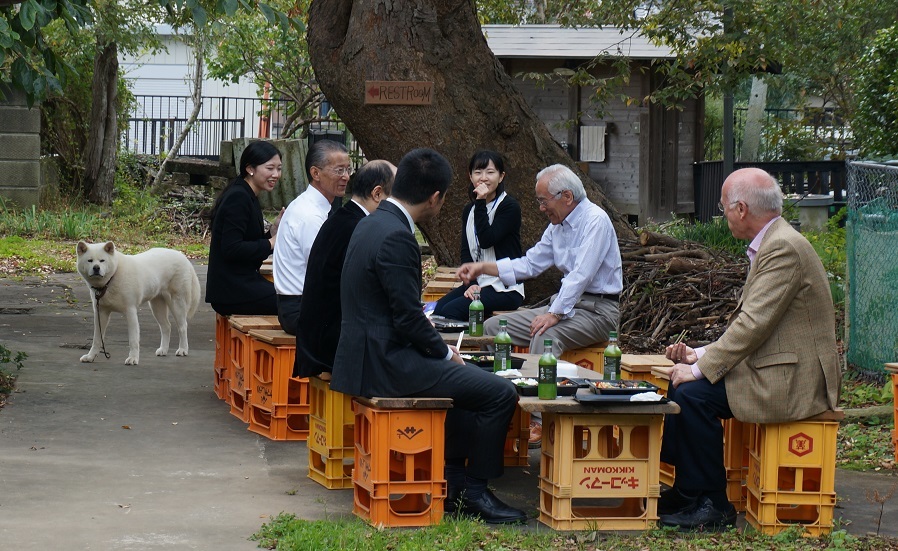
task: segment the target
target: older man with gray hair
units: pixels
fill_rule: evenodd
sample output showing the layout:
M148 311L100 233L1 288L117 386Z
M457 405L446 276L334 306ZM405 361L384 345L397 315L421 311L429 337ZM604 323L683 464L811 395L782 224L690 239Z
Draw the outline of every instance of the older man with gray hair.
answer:
M582 182L568 167L557 163L538 172L535 190L539 209L546 214L550 224L539 241L522 257L515 259L503 258L494 263L466 263L457 270L458 277L467 282L484 273L497 276L508 286L537 276L554 265L564 274L559 291L545 307L519 311L502 316L507 320L509 333L515 346L528 346L531 353L543 353L543 339L551 337L556 352L587 347L608 340L609 332L616 329L619 319L619 294L622 289L622 263L616 235L610 219L604 211L587 198ZM498 317L494 316L485 322L485 334L492 335L498 334Z

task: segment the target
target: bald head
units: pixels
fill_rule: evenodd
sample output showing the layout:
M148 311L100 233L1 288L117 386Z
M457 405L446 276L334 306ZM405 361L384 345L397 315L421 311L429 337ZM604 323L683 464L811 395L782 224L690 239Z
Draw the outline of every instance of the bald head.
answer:
M721 190L721 203L730 228L735 237L750 240L771 220L781 215L783 198L779 183L766 171L756 168L746 168L735 171L727 177Z

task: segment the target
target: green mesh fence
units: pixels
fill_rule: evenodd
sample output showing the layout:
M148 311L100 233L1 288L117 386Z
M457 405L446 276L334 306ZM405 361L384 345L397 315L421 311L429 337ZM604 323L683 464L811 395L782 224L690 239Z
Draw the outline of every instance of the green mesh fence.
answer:
M846 231L849 290L848 305L848 361L861 371L879 373L884 372L883 363L898 361L898 167L871 163L849 162L847 176L847 214Z

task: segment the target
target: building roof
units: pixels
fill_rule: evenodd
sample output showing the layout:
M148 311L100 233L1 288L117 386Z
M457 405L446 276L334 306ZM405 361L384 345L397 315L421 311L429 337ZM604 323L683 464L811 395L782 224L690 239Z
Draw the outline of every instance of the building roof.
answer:
M670 58L676 57L669 48L656 46L643 36L633 31L625 31L617 27L588 27L575 28L556 25L483 25L482 30L493 53L499 58L576 58L589 59L602 54L621 55L633 59L647 59Z

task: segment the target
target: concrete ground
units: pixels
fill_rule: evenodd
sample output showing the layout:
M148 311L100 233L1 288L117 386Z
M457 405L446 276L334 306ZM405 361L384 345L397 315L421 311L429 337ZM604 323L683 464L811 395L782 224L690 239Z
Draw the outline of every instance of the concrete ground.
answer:
M190 356L155 357L159 331L148 308L141 309L142 344L140 366L124 366L128 340L123 318L114 314L106 341L110 359L99 356L92 365L78 362L91 341L93 320L88 292L77 274L59 274L44 282L34 279L18 282L0 279L0 345L29 354L15 393L0 414L0 549L146 550L151 549L216 549L222 551L256 549L248 537L272 516L285 511L306 519L331 519L352 514L351 490L327 490L307 478L307 448L304 442L274 442L250 432L212 392L214 345L214 312L203 303L189 328ZM836 488L840 498L835 517L850 534L898 535L898 476L837 471ZM495 484L498 494L535 517L538 504L538 449L531 452L529 468L510 468ZM886 496L891 490L895 496L877 504L873 491ZM206 266L196 265L204 289ZM533 519L528 526L539 531L547 528Z

